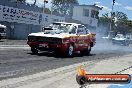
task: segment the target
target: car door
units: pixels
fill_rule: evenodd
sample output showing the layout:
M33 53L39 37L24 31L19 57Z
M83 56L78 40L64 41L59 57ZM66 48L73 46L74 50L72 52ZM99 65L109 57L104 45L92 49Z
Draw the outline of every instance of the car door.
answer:
M84 46L85 44L86 31L84 31L84 29L82 25L78 25L77 32L77 43L76 41L78 49L79 50L81 50L86 47Z
M83 47L82 45L83 49L85 48L86 49L88 47L89 43L89 39L90 39L88 31L84 25L83 26L82 30L83 28L83 36L82 34L83 38L82 36L83 40Z

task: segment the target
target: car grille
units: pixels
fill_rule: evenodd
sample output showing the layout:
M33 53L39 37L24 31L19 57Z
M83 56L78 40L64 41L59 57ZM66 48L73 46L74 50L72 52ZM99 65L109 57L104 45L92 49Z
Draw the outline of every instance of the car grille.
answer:
M62 43L62 39L60 38L47 37L33 36L28 36L28 41L31 42L39 42L43 43L56 44L61 44Z

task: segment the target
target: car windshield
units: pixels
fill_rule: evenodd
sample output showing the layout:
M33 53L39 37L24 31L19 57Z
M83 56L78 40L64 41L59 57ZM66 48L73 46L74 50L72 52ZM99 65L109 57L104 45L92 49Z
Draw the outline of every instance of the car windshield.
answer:
M52 30L45 30L45 33L50 34L48 33L53 33L53 32L58 34L61 33L74 33L72 34L76 33L71 31L73 31L72 28L71 24L64 24L58 23L54 23L50 25L50 28L54 29Z

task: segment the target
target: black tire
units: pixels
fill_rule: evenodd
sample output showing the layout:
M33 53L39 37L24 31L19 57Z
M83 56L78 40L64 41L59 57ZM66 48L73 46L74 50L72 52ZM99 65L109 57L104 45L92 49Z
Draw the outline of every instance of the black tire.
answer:
M68 48L67 47L66 56L68 57L72 57L73 56L73 52L74 48L73 44L70 44Z
M90 45L87 47L86 54L89 55L90 55L91 50L91 46Z
M91 49L91 45L89 45L86 50L82 51L81 52L82 55L90 55Z
M37 48L31 47L32 54L38 54L38 50L36 49Z
M55 56L58 56L62 53L58 50L55 50L54 53Z
M2 38L1 33L0 35L0 41Z

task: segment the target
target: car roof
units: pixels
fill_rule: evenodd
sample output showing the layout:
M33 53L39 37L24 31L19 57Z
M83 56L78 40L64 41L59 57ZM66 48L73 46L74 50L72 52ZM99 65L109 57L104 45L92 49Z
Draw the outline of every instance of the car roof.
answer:
M54 22L53 24L57 23L60 24L67 24L76 25L74 26L83 25L81 24L75 23L63 22Z

